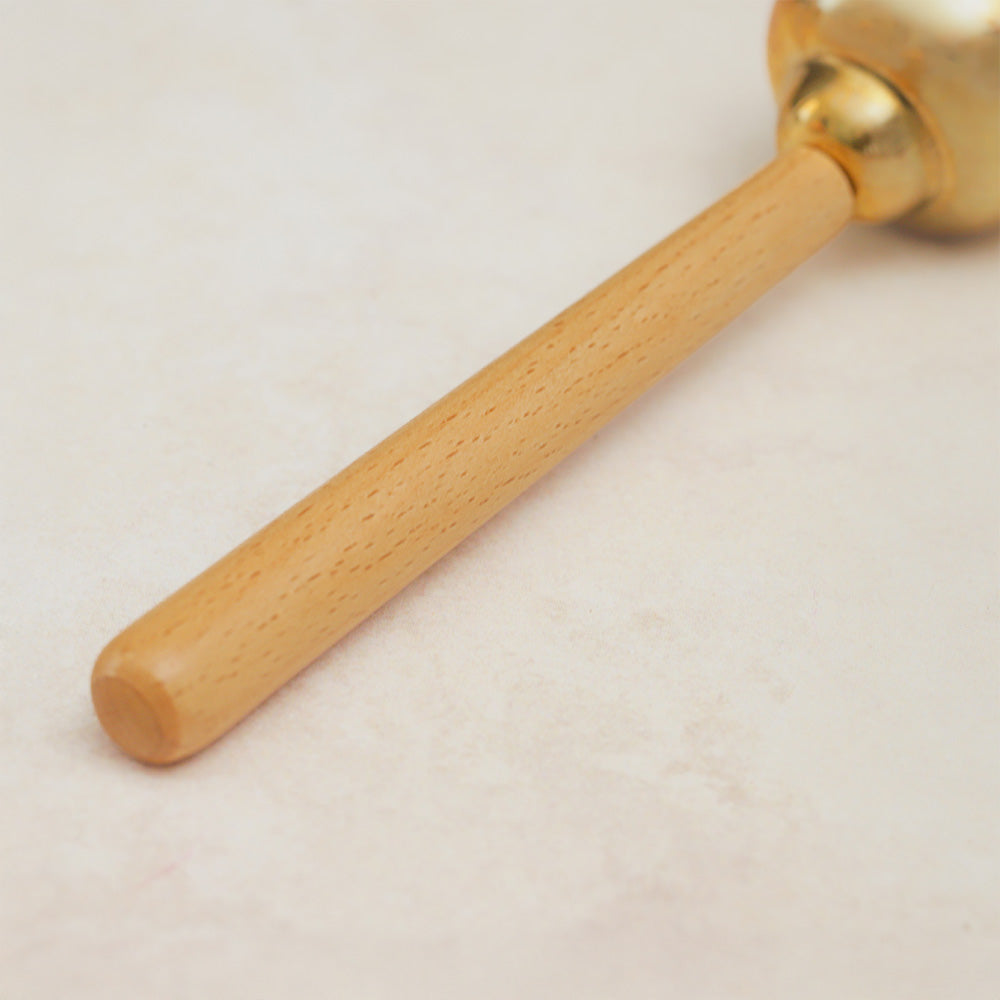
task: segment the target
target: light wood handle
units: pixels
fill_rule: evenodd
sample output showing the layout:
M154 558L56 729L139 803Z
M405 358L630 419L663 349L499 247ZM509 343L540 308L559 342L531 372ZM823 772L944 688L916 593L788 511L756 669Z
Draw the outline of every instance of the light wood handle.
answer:
M100 654L92 678L93 701L104 728L126 752L145 762L164 763L185 758L215 740L326 649L507 504L834 235L852 217L853 193L841 169L823 154L803 148L780 157L725 198L631 264L435 404L125 630Z

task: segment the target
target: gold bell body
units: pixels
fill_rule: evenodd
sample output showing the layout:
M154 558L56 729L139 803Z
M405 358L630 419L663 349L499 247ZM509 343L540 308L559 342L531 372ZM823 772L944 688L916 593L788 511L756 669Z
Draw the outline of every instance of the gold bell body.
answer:
M883 223L904 217L907 225L927 232L948 235L971 234L995 226L1000 210L1000 105L1000 61L997 54L1000 25L1000 0L778 0L772 17L768 49L770 77L780 108L778 143L782 151L804 144L823 150L846 170L856 190L856 218Z

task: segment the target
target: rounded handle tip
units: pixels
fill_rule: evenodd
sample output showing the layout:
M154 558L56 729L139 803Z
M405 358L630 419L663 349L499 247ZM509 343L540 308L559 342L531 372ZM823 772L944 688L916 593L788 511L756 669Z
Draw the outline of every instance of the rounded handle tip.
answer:
M186 756L179 743L176 713L170 698L156 679L122 659L111 643L97 660L91 678L91 694L96 713L103 728L111 738L125 753L142 762L150 764L169 764Z

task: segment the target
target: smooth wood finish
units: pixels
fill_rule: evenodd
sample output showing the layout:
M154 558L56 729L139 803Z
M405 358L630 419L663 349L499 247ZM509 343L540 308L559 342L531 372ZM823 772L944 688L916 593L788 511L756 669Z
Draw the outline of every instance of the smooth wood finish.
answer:
M783 156L435 404L128 628L103 651L93 672L92 695L102 725L126 752L146 762L165 763L186 757L215 740L326 649L530 485L834 235L852 218L853 192L840 168L822 153L803 148Z

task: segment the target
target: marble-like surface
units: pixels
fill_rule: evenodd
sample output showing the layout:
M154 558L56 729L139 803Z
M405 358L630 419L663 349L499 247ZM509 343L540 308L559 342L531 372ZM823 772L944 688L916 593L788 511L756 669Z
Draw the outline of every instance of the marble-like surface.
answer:
M0 472L2 476L0 766L0 995L12 998L662 998L994 998L1000 990L998 603L1000 516L997 248L993 240L948 246L863 227L846 233L572 458L208 752L173 770L148 770L122 757L96 727L86 687L93 656L117 630L300 496L768 158L773 112L762 63L766 2L556 2L14 2L4 4L0 54Z

